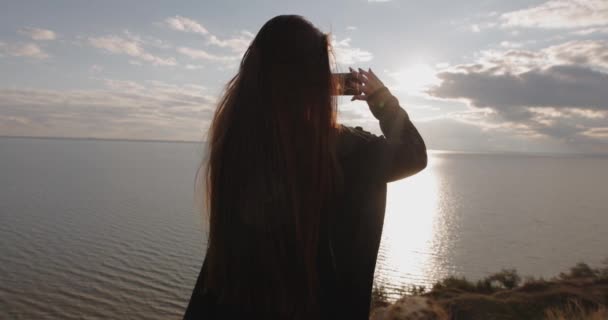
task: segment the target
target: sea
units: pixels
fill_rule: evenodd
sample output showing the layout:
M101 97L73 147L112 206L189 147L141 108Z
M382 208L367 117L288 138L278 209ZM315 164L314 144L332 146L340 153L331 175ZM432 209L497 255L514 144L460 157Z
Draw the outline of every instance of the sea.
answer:
M180 319L186 307L205 254L206 227L199 209L194 187L196 171L204 155L202 143L119 141L82 139L10 138L0 138L0 319ZM388 185L387 206L382 241L375 274L375 284L393 291L414 286L427 286L447 276L463 276L475 280L506 268L515 268L520 275L550 278L580 262L599 267L608 257L608 157L585 155L469 153L430 151L429 167L417 175Z

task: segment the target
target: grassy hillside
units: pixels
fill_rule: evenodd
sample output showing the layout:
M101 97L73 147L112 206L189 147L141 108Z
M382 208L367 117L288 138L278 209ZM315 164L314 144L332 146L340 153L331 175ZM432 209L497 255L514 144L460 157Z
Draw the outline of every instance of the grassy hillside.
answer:
M475 282L463 278L449 277L437 283L431 288L417 287L406 289L402 293L406 296L423 297L438 305L449 315L448 319L498 319L502 320L513 319L608 319L606 308L608 304L608 260L604 268L592 268L583 263L579 263L568 271L548 280L541 278L527 278L523 280L515 270L511 269L502 271ZM383 288L374 288L372 308L385 310L391 306L386 299L387 295Z

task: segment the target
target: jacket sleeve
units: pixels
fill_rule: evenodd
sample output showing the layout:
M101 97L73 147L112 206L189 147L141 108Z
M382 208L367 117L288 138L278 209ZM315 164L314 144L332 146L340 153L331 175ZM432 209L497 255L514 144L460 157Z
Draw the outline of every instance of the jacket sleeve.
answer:
M379 123L383 136L377 136L364 131L359 127L357 127L361 141L359 156L362 163L361 170L366 171L374 180L379 179L383 182L390 182L410 176L424 169L427 164L427 155L425 143L404 109L400 106L398 101L385 86L370 95L367 100L370 110Z

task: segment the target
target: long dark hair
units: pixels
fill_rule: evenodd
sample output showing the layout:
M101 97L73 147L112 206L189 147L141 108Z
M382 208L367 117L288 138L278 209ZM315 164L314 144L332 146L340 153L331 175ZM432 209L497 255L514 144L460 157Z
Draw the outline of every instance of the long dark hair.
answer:
M208 161L204 170L206 181L206 202L209 215L209 236L206 257L207 271L205 275L206 287L218 296L219 302L238 306L246 311L260 312L291 319L316 317L318 313L319 280L317 260L321 219L330 209L339 169L336 161L335 146L337 134L335 84L331 74L329 35L321 32L303 17L295 15L282 15L270 19L260 30L243 56L238 72L227 84L212 121L208 136Z

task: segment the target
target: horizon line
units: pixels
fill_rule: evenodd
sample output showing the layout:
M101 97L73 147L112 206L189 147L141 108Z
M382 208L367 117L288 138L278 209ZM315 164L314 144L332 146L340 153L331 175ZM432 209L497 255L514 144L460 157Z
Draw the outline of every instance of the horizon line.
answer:
M144 139L122 138L83 137L42 136L22 136L0 135L0 139L4 138L13 139L30 139L53 140L70 140L93 141L124 142L162 143L177 143L200 144L204 144L208 141L204 140L198 141L194 140L158 139ZM484 151L478 150L466 150L444 149L428 149L426 150L433 154L446 154L450 153L459 154L491 154L496 155L500 154L507 155L511 154L530 155L575 155L598 156L608 156L608 153L593 153L571 152L530 151L502 150L488 150Z

